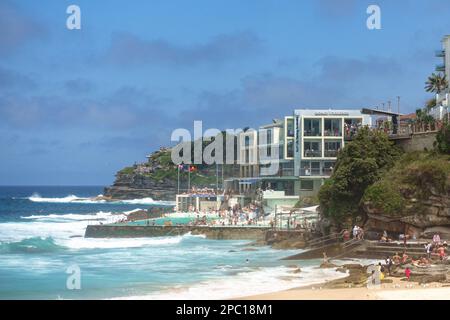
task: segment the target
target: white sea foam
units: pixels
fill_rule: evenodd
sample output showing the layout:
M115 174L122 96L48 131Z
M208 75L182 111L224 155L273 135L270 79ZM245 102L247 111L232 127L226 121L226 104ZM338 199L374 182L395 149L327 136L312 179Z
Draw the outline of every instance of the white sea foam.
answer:
M124 297L116 298L123 300L131 299L144 300L154 299L163 300L221 299L226 299L243 297L286 290L298 287L318 284L347 276L347 273L338 272L333 269L322 269L315 267L303 267L301 273L292 273L292 269L283 266L263 268L257 270L245 272L241 272L233 276L228 276L218 279L212 279L189 286L183 287L176 287L165 291L152 293L148 295Z
M57 245L72 249L116 248L132 248L148 246L174 245L189 237L196 237L191 235L172 237L150 238L125 238L103 239L84 238L84 233L87 226L94 220L100 220L109 223L122 219L127 215L101 211L93 214L63 214L35 215L22 218L32 221L26 222L14 222L0 223L0 242L12 243L35 237L48 238L52 238ZM138 209L127 212L127 214L134 212Z
M50 203L72 203L70 202L85 203L91 204L98 203L104 203L107 201L103 200L94 200L91 198L85 198L79 197L75 195L69 195L65 197L59 198L48 198L42 197L38 194L34 194L27 199L33 202Z
M42 197L38 194L34 194L26 199L33 202L50 203L78 203L91 204L114 203L130 204L153 205L165 205L170 206L175 205L175 201L158 201L148 197L148 198L125 200L107 201L102 199L79 197L75 195L69 195L65 197L57 198L50 198ZM101 197L102 195L97 196Z
M118 238L103 239L83 238L74 238L67 241L61 241L60 243L65 246L72 249L100 249L123 248L133 248L147 246L153 246L172 245L180 243L183 239L181 235L176 237L148 238L128 238L124 239Z
M121 219L125 217L125 215L140 209L136 209L128 212L124 212L123 214L114 214L110 212L106 212L100 211L96 213L92 214L60 214L38 215L34 215L21 217L22 219L35 220L47 221L60 222L64 222L68 220L84 221L107 220L113 222Z
M118 202L128 204L140 204L147 205L151 204L158 205L175 205L175 202L173 201L158 201L154 200L151 198L141 198L143 199L124 200L116 201Z

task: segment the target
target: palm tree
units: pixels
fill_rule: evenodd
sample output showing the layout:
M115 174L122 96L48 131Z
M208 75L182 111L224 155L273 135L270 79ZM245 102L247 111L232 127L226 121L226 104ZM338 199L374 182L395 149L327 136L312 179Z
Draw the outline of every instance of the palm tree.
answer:
M428 111L429 111L436 107L436 99L431 99L426 102L426 107L424 108Z
M443 91L448 88L448 83L446 79L446 76L441 74L441 73L437 74L433 73L428 79L425 84L426 84L425 89L428 92L433 92L439 94Z

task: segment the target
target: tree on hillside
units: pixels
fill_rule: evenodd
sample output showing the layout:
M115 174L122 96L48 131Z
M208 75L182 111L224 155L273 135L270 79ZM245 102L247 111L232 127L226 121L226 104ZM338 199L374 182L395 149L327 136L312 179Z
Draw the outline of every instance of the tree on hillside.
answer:
M448 122L446 125L441 128L436 137L435 146L437 150L441 153L446 154L450 154L450 125Z
M440 73L437 74L433 73L427 80L425 84L426 84L425 89L427 92L431 92L439 94L448 88L448 83L445 76Z
M394 162L400 154L399 149L393 145L386 134L381 132L372 131L367 128L363 128L358 133L353 141L347 144L344 148L338 155L336 166L332 176L322 187L319 192L319 199L322 212L325 217L330 218L339 228L341 224L349 223L351 218L352 224L356 218L360 217L365 218L361 205L361 200L367 187L371 185L379 179L382 172L393 165Z

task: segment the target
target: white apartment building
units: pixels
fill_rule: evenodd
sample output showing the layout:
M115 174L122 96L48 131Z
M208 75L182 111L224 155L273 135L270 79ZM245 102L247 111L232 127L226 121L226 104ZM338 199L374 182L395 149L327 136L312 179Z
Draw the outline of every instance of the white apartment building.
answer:
M259 187L264 190L284 191L287 196L311 197L316 195L324 181L331 176L336 163L338 151L344 147L346 141L360 126L373 125L369 115L362 114L360 110L304 109L298 109L290 116L286 116L281 120L275 120L270 124L261 126L258 130L249 130L240 134L240 167L239 188L240 192L245 192ZM272 161L278 162L278 171L273 174L267 175L262 174L263 165L260 160L260 154L266 152L268 156L272 156L271 146L279 150L278 158ZM261 137L262 133L266 135L266 144Z
M444 73L446 77L447 81L450 81L450 35L446 35L442 40L442 49L437 51L436 52L436 57L442 58L443 62L436 66L436 71ZM449 88L443 92L436 95L436 107L429 112L434 118L439 120L443 119L445 115L449 112L450 103L449 102L450 96L449 92Z
M372 126L372 121L369 115L362 114L360 110L319 110L299 109L294 111L295 138L294 139L294 175L299 178L299 193L301 197L315 196L324 180L330 177L335 166L339 150L343 148L346 142L357 129L362 126Z

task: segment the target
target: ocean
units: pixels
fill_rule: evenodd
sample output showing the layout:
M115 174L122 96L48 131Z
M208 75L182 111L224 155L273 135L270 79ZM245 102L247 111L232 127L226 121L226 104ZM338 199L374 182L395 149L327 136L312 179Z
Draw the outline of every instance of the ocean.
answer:
M320 261L314 260L297 263L303 272L293 274L292 263L279 260L299 251L275 250L269 247L256 247L250 251L248 241L209 240L202 236L185 235L180 236L152 238L100 239L87 239L83 237L86 226L92 223L112 222L124 217L121 213L158 206L167 206L169 202L158 202L149 198L110 203L88 199L102 193L104 187L0 187L0 299L225 299L277 291L317 283L344 276L334 270L317 268ZM79 287L73 288L70 281L74 268L78 271Z

